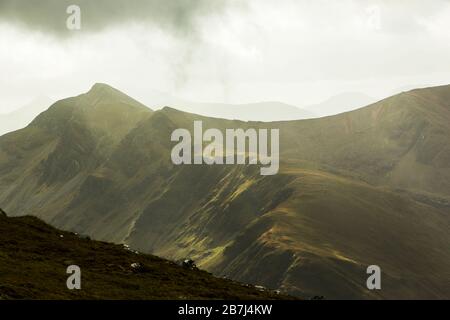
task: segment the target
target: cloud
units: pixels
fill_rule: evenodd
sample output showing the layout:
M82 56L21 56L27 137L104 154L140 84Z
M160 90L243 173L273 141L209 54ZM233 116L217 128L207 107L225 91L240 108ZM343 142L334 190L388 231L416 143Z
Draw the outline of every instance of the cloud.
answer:
M0 87L5 88L0 99L0 107L20 105L36 95L43 94L61 98L87 90L95 82L106 82L146 101L150 101L150 88L171 93L187 100L242 103L266 100L278 100L293 104L314 104L330 96L345 92L361 91L373 96L384 97L400 86L417 83L430 85L448 83L450 78L450 32L450 0L435 0L429 3L419 0L398 1L376 0L309 1L305 0L248 0L244 1L220 0L149 0L87 0L18 0L10 1L0 0L0 48L8 48L0 51ZM69 4L80 4L82 13L82 30L70 32L66 28L66 9Z
M26 0L0 0L0 21L18 24L30 30L39 31L62 37L66 37L75 34L66 28L67 15L66 10L69 5L77 5L81 8L82 32L97 32L112 26L131 23L144 23L158 27L179 36L188 36L196 32L196 23L199 18L215 14L222 14L231 2L224 0L179 0L175 1L157 0L50 0L31 1Z

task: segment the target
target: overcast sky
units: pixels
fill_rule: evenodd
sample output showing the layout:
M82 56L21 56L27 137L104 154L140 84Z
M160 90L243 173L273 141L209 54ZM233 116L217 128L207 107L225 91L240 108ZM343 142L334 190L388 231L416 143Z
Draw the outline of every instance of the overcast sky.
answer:
M44 95L57 99L85 92L96 82L105 82L149 104L158 91L195 101L242 103L276 100L301 106L320 102L334 95L346 92L361 92L377 98L381 98L410 87L450 83L450 0L393 0L385 1L343 0L339 1L259 0L238 1L226 0L169 1L161 0L80 0L76 1L54 0L0 0L0 112L10 111L25 104L37 96ZM70 31L66 27L66 7L71 4L78 4L81 9L81 30Z

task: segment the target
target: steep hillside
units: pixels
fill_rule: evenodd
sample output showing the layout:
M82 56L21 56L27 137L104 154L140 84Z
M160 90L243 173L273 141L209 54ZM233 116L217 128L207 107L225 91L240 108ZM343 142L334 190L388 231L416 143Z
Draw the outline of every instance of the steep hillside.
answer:
M261 290L229 280L216 278L204 271L189 269L151 255L138 254L127 249L124 246L90 240L72 233L61 231L47 225L36 218L28 216L17 218L7 218L0 213L0 299L202 299L292 299L287 296L281 295L265 290ZM81 269L81 290L67 290L66 281L69 276L65 271L69 265L78 265ZM131 264L138 264L140 268L133 268Z
M73 195L73 191L87 178L89 173L103 163L126 134L140 122L152 114L151 110L124 94L106 85L96 84L89 92L80 96L59 101L53 105L45 112L41 114L26 128L2 136L0 143L0 173L2 181L0 185L0 201L9 203L8 208L12 213L42 215L47 221L64 207Z
M388 98L365 108L331 117L298 122L278 123L274 125L282 127L282 136L285 154L283 159L288 161L293 160L294 165L300 160L305 160L316 164L325 165L334 170L344 170L348 174L377 185L388 185L394 188L408 189L419 192L433 193L449 200L450 188L450 105L448 97L450 86L416 90Z
M97 239L127 243L140 250L173 259L192 257L204 268L218 274L307 296L324 295L329 298L448 298L450 291L448 283L450 266L450 167L450 86L417 90L397 95L356 111L319 119L265 123L233 121L195 115L168 108L153 112L106 85L96 85L88 94L58 102L26 128L0 138L0 202L12 215L33 214L61 228L87 234ZM280 128L280 172L273 176L260 176L259 166L242 165L228 166L191 165L174 166L170 159L171 148L170 133L177 128L193 129L193 120L203 120L203 128ZM383 290L375 292L365 289L366 267L373 264L379 265L383 273Z

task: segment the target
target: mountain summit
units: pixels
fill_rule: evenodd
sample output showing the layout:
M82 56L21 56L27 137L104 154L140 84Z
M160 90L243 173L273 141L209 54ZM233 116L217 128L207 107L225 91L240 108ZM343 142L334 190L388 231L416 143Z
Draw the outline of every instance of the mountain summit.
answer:
M120 104L124 104L135 107L140 108L144 108L149 109L146 106L122 92L106 84L102 83L95 83L91 88L83 97L82 102L94 107L98 105L110 104L111 103L115 105Z

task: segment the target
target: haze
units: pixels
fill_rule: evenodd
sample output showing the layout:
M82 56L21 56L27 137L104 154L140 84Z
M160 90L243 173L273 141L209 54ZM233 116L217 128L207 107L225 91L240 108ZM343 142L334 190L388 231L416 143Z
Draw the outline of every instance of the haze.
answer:
M78 1L82 14L82 30L69 32L64 24L67 17L65 9L72 1L40 1L38 6L30 1L0 0L0 87L0 113L10 112L26 104L36 96L47 96L54 100L87 91L95 82L105 82L126 92L153 108L158 109L161 93L188 101L228 103L250 103L264 101L279 101L302 107L319 103L333 96L351 92L379 99L411 87L447 84L450 78L450 2L442 0L429 1L408 1L407 6L399 1L290 1L250 0L245 2L229 1L178 1L170 4L163 0L137 1Z

